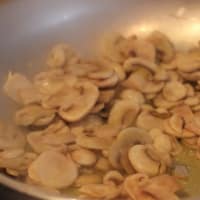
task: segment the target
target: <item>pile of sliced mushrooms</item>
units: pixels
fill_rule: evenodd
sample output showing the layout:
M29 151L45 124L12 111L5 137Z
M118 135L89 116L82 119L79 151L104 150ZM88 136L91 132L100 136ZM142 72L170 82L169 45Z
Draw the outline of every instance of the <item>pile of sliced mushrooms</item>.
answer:
M0 123L0 168L11 176L30 184L52 189L61 192L67 188L76 188L81 198L103 199L144 200L179 200L177 193L181 188L178 177L171 172L175 157L181 153L183 143L195 150L198 158L200 157L200 47L197 46L187 51L176 50L169 38L159 31L154 31L149 36L142 38L135 36L125 37L117 33L110 34L101 41L97 56L93 59L83 59L66 44L58 44L50 52L47 59L47 67L29 79L24 75L10 72L4 87L5 93L21 107L15 114L13 126Z

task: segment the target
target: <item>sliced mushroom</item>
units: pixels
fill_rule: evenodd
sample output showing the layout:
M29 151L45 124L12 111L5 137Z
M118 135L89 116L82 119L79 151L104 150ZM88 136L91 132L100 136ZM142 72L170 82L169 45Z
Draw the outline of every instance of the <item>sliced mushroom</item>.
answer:
M89 185L85 185L80 188L79 191L82 195L83 196L88 198L99 199L109 199L107 200L113 199L120 195L121 191L121 188L113 184L87 184Z
M156 93L162 90L163 86L164 86L164 82L160 81L151 81L150 79L151 75L148 71L143 69L140 69L135 72L132 73L128 78L128 79L123 82L123 86L124 86L131 89L135 89L140 91L144 93Z
M28 173L29 177L37 183L45 186L50 187L56 188L58 189L65 188L73 184L78 175L78 172L77 167L70 157L71 156L67 156L67 157L60 153L52 151L48 151L43 153L29 166Z
M76 180L74 184L76 187L81 187L85 185L94 184L98 184L102 183L102 176L101 176L97 174L82 174L84 175L80 175Z
M109 88L113 87L118 83L119 79L119 78L116 72L112 69L107 68L106 70L106 68L96 72L92 72L88 74L88 78L96 85L100 88Z
M153 100L154 105L159 108L170 109L179 105L182 104L182 100L178 101L169 101L164 98L162 94L160 94L156 96Z
M113 98L115 94L115 90L113 89L109 89L105 90L101 90L100 92L100 95L98 101L98 102L102 103L106 103L106 104L110 102Z
M7 79L3 87L4 91L8 97L9 97L16 102L21 104L22 102L22 100L20 96L20 91L25 90L23 89L28 89L33 88L33 84L23 75L22 74L9 72Z
M74 52L68 45L64 44L59 44L52 48L52 49L48 56L47 60L47 64L49 67L56 68L63 67L65 64L77 61L78 58L77 57Z
M29 144L33 149L34 151L40 153L49 150L53 149L54 150L61 150L66 148L66 146L65 145L69 143L74 142L75 140L74 136L69 132L69 130L68 126L61 121L59 121L52 124L48 127L45 129L41 131L36 131L30 132L27 136L27 140Z
M200 59L198 54L188 53L187 52L185 53L179 54L176 58L175 63L177 67L180 71L188 73L198 71L199 68L200 70Z
M87 149L94 149L99 150L108 149L111 144L111 142L110 138L104 138L94 137L90 137L85 135L81 135L76 138L76 143L80 146Z
M60 108L58 114L65 120L70 122L74 122L79 120L85 116L87 114L88 114L95 104L99 96L99 92L97 87L93 84L89 82L85 82L77 85L76 89L79 91L79 96L73 104L68 108Z
M8 149L17 149L21 148L23 149L26 144L26 138L25 133L24 131L19 129L18 127L10 125L9 123L9 125L3 122L0 122L0 148L1 150Z
M114 71L118 76L120 80L121 81L125 79L126 75L122 65L119 63L114 62L106 59L102 59L98 61L100 65L101 66L106 68L106 67L110 69L114 70Z
M29 152L25 152L24 149L17 149L13 148L15 149L8 149L0 152L0 168L5 168L10 175L15 176L23 176L26 174L27 170L27 169L30 164L37 156L36 154Z
M133 69L137 66L140 66L146 68L146 69L151 71L152 72L156 72L157 68L158 68L156 64L154 62L141 58L131 58L127 59L124 63L124 66L123 66L126 72L130 72L135 70Z
M131 147L128 154L129 159L133 167L137 172L146 174L146 175L150 176L154 176L159 174L160 172L160 167L161 163L151 158L148 154L146 150L146 149L145 145L136 145L132 147Z
M49 96L53 95L60 91L64 86L65 84L64 79L64 75L62 71L58 70L50 70L52 71L47 71L38 73L34 78L34 83L35 87L39 90L40 93L44 95Z
M121 53L118 48L119 43L123 40L124 40L123 36L118 33L113 33L109 35L103 37L103 40L100 41L99 50L100 50L100 54L105 58L114 62L121 63L125 59L123 55Z
M186 96L187 92L187 88L181 83L177 81L170 81L172 82L168 82L163 89L163 97L169 101L178 101L182 99Z
M142 191L143 187L149 183L149 177L147 175L138 173L137 174L131 175L126 178L123 185L124 185L124 189L131 198L132 199L136 200L137 199L143 199L154 200L154 198L151 198L151 196L147 194Z
M126 128L132 124L136 118L138 113L139 113L140 108L139 105L130 100L118 100L113 106L108 119L108 124L115 126L113 127Z
M78 77L84 77L88 75L90 73L96 72L97 71L99 67L97 65L90 63L74 63L76 64L72 64L65 66L64 70L66 74L68 74Z
M120 172L115 170L113 170L108 172L104 175L103 179L103 183L106 184L113 183L117 185L121 184L124 180L124 178Z
M142 128L146 130L150 130L154 128L158 128L162 130L163 129L163 125L164 121L162 118L158 117L155 116L150 113L152 112L146 111L142 111L137 118L136 124L138 128L139 127Z
M163 62L168 62L172 60L174 58L175 54L175 49L173 45L167 36L162 33L158 31L154 31L147 39L154 45L157 51L157 55L158 59L162 61Z
M111 169L111 165L107 158L103 157L100 157L97 161L95 165L95 167L97 170L104 171L105 172L110 170Z
M129 57L138 57L143 58L147 60L154 61L155 59L156 52L155 51L155 47L148 41L144 39L134 38L135 37L130 37L120 43L120 49L123 55L124 55L128 58Z
M15 121L17 125L28 126L30 125L41 126L47 125L52 122L55 117L55 110L49 109L45 109L42 107L38 105L28 105L23 108L17 111L15 117Z
M152 178L149 183L144 188L144 192L146 192L150 194L156 198L157 199L161 199L166 200L170 199L171 200L176 200L180 199L176 196L175 192L179 191L181 187L177 180L172 176L168 175L164 174L166 175L162 175Z
M96 155L94 152L84 149L78 149L74 151L71 154L72 159L77 163L80 165L86 166L90 166L94 164L95 164L96 160L97 160Z
M121 167L119 161L120 163L120 152L122 149L130 147L137 144L143 144L152 143L152 140L150 136L145 130L139 128L131 127L132 128L127 128L121 131L118 136L116 140L114 141L109 150L109 160L110 162L115 168L120 169Z
M126 89L122 91L120 95L121 98L126 100L130 100L136 103L137 104L141 105L144 104L145 100L145 99L142 93L136 90L132 89Z

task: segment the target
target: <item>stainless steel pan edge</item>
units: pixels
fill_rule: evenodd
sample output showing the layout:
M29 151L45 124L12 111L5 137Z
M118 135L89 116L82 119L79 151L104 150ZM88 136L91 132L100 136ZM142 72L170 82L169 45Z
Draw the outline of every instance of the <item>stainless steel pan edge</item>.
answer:
M0 84L2 83L8 70L19 71L30 74L42 66L42 61L48 49L54 44L60 42L68 42L86 56L92 54L92 49L95 45L95 42L103 33L111 31L119 31L127 35L134 33L145 34L155 29L159 29L169 35L173 42L177 44L178 48L186 48L194 44L199 40L200 28L200 0L170 0L166 1L162 0L56 0L5 0L0 3ZM67 199L65 197L58 196L44 192L37 188L14 180L0 173L0 183L5 185L18 191L36 197L44 199L55 200ZM0 118L9 119L11 115L10 114L14 107L0 91L0 107L1 111ZM190 198L190 200L199 200L200 196L195 198Z

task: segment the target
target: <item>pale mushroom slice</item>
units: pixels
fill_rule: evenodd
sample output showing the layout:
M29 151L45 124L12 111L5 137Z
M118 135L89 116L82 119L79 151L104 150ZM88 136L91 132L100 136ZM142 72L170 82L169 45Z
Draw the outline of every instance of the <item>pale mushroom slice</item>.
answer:
M168 100L169 101L178 101L184 98L185 96L186 98L187 92L187 88L180 82L176 81L172 81L167 83L166 84L163 89L162 93L164 98Z
M103 69L101 70L96 72L92 72L88 74L88 78L97 86L100 88L111 88L115 86L116 86L119 81L119 78L116 72L112 69Z
M27 136L27 140L29 144L35 152L39 153L43 152L47 150L65 150L66 148L66 144L68 144L75 141L75 140L74 136L70 133L70 131L68 127L65 123L61 121L57 121L45 129L41 131L36 131L30 132Z
M154 45L150 43L150 42L146 40L141 38L130 37L125 40L124 40L119 44L120 50L122 53L122 54L126 56L126 58L133 57L137 57L152 61L154 62L155 60L156 53Z
M175 54L175 49L173 45L167 36L162 33L158 31L154 31L148 36L147 40L151 42L155 47L157 52L157 58L163 62L169 62L174 58Z
M58 152L52 151L47 151L40 154L40 155L36 160L32 162L28 169L28 176L34 181L39 184L49 187L58 189L65 188L73 184L78 175L78 170L76 165L72 160L70 156L66 156Z
M43 105L41 106L47 109L55 109L62 108L66 109L72 106L73 104L79 96L79 92L72 87L67 87L66 85L65 89L62 90L57 93L46 98L42 100L41 104Z
M150 80L152 75L148 70L142 69L138 69L138 70L134 72L123 82L123 86L127 88L134 89L141 91L143 93L157 93L162 90L163 86L164 86L164 82L162 81L158 81Z
M121 63L124 61L125 57L120 52L118 47L119 43L125 39L121 34L117 33L111 33L113 34L105 35L103 38L100 42L99 45L99 49L100 55L101 55L105 58L114 62Z
M22 130L17 127L0 121L0 148L1 150L8 149L16 149L21 148L23 149L26 144L26 140L25 131Z
M147 147L144 145L135 145L129 149L128 156L131 163L134 169L139 173L143 173L149 176L155 176L161 173L160 170L161 165L162 163L158 161L160 159L158 158L156 159L151 157L148 153L147 151Z
M34 85L26 76L19 73L13 73L9 72L7 80L4 85L3 88L6 95L16 102L20 104L27 105L33 103L40 103L42 98L43 98L42 94L37 89Z
M127 148L137 144L143 144L152 143L152 139L148 133L143 129L132 127L128 128L127 128L121 131L118 136L114 141L109 149L109 153L108 157L110 162L115 168L119 169L121 168L120 164L120 160L121 150L124 150L122 149Z
M137 127L142 128L146 130L150 130L154 128L158 128L162 130L163 128L164 119L163 119L159 117L154 116L150 111L142 111L138 116L136 122Z
M15 121L17 125L26 126L32 125L37 126L42 126L47 125L52 122L55 117L55 110L49 109L45 109L42 107L38 105L34 105L34 104L32 105L28 105L17 111L15 115Z
M140 106L134 102L130 100L118 100L113 106L110 112L110 114L108 120L108 124L115 126L113 127L118 127L122 129L125 128L126 128L132 124L136 118L140 110Z
M96 103L99 96L99 91L97 87L93 84L89 82L85 82L77 84L75 89L79 91L79 95L77 99L73 103L71 106L66 108L66 109L61 107L58 112L59 115L65 120L69 122L74 122L79 120L88 114L95 104Z
M124 80L126 77L126 75L122 65L119 63L114 62L107 59L104 59L102 58L98 60L98 62L100 66L100 67L107 68L114 70L114 71L118 76L120 81Z
M8 149L0 152L0 168L2 169L6 169L6 171L9 175L14 176L25 176L27 173L28 166L30 165L37 156L35 153L31 152L24 151L24 149L18 148L14 148L12 149Z
M90 73L95 72L99 70L99 66L96 65L92 63L75 63L77 64L72 64L65 66L64 70L66 74L68 74L78 77L82 77L86 76Z
M73 50L66 44L57 44L57 45L53 47L48 56L47 61L47 65L52 68L59 68L64 66L65 64L77 62L78 60L78 58Z
M34 86L38 89L40 93L46 96L50 96L55 94L61 90L64 86L65 84L64 73L62 71L58 70L48 70L50 71L46 71L38 73L34 78Z
M128 72L134 71L134 69L138 66L144 67L145 68L153 73L155 73L157 71L158 67L154 62L147 60L143 58L130 58L125 61L123 66L125 71Z

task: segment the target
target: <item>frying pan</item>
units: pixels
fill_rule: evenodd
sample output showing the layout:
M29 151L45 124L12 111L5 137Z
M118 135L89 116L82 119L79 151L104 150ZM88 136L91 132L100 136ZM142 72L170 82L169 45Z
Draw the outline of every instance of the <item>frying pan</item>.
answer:
M153 30L157 29L167 34L176 45L180 48L184 49L195 44L200 38L200 0L170 0L166 1L162 0L56 0L0 0L0 84L2 84L8 71L9 70L22 72L28 75L35 72L43 66L43 60L50 47L57 43L66 42L75 48L85 56L92 55L95 43L101 35L107 32L114 31L122 32L123 34L128 35L135 33L142 34L147 34ZM32 196L51 200L72 199L44 192L37 188L14 180L0 173L0 183L18 191ZM0 92L0 118L6 119L10 119L11 113L15 106ZM191 197L190 200L198 200L200 197Z

